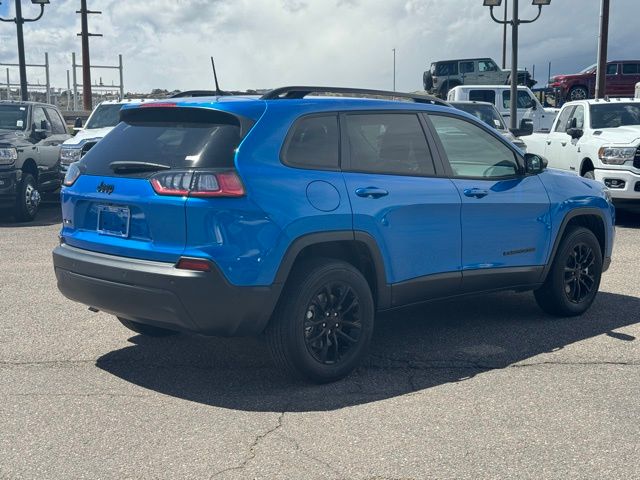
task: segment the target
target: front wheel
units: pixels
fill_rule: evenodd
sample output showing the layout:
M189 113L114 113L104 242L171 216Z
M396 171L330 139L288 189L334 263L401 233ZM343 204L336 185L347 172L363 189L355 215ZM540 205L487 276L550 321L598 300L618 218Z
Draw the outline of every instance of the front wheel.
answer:
M547 313L560 316L576 316L585 312L592 304L596 296L601 278L603 262L599 243L592 231L582 227L573 227L566 234L561 242L545 282L542 287L534 292L537 303Z
M38 212L40 202L41 198L37 188L37 183L33 175L29 173L24 173L21 181L18 186L18 191L15 208L15 217L18 222L26 222L34 220Z
M266 333L267 341L271 355L278 367L297 378L303 378L319 383L325 383L335 381L347 375L362 361L372 336L375 310L370 287L360 271L346 262L328 259L318 259L299 265L289 280Z
M588 170L590 171L586 171L583 175L583 177L588 179L595 180L595 175L593 170Z

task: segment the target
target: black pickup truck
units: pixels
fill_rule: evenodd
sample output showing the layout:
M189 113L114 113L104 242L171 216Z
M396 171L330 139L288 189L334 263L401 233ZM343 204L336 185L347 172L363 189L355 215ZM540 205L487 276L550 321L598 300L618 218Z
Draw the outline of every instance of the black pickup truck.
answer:
M37 213L41 198L40 192L52 192L60 187L59 164L60 145L70 137L61 113L56 106L32 102L0 101L0 209L10 209L17 221L32 221Z

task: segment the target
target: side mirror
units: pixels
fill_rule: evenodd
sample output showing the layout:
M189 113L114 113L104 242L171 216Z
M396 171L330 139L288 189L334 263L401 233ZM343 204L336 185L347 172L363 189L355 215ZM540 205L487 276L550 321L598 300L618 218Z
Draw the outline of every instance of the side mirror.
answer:
M83 127L83 123L81 118L79 117L77 117L74 122L74 129L80 129Z
M584 133L583 129L574 127L573 127L566 129L566 133L573 139L578 139L582 137Z
M514 136L519 137L531 135L533 132L533 122L529 119L522 119L519 129L509 129Z
M36 123L32 123L32 137L37 140L42 140L46 138L47 134L46 129L38 128L37 127Z
M540 156L533 154L529 153L525 153L524 160L525 158L525 169L526 173L531 174L538 174L542 172L546 168L548 164L547 160Z
M530 106L531 109L533 110L537 110L537 104L534 102L532 102Z

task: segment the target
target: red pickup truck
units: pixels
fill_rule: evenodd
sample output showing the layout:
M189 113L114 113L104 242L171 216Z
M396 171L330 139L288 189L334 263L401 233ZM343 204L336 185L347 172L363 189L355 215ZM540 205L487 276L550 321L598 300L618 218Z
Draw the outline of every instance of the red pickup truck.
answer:
M607 63L606 78L606 86L605 95L619 97L633 97L636 83L640 82L640 60L626 60L624 61L611 61ZM582 100L594 97L596 81L596 65L594 64L577 74L557 75L551 78L549 82L549 88L558 89L561 99L567 101Z

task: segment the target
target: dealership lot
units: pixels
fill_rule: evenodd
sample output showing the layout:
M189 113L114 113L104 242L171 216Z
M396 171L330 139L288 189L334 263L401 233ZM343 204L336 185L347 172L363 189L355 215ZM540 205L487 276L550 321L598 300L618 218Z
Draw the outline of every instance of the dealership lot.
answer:
M530 294L503 293L420 306L380 315L370 355L362 368L342 382L323 386L293 384L274 369L261 340L181 336L152 340L132 334L111 317L66 300L56 289L50 253L57 241L59 206L49 201L32 225L0 224L0 306L0 478L385 478L639 478L640 432L640 273L640 214L620 214L612 266L604 277L599 296L587 314L580 318L557 320L541 313Z

